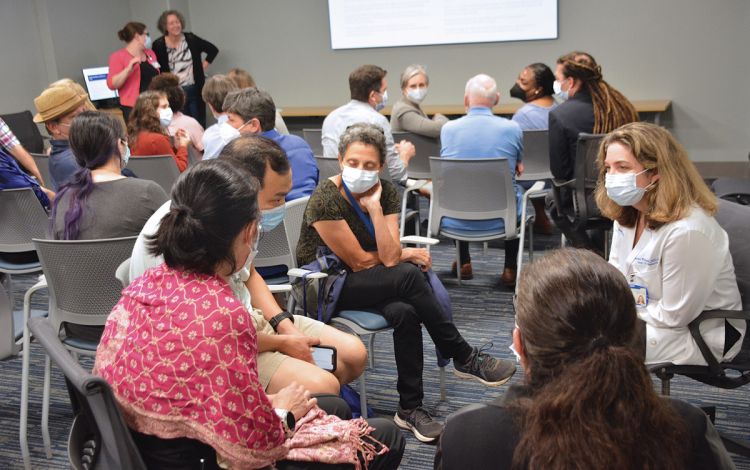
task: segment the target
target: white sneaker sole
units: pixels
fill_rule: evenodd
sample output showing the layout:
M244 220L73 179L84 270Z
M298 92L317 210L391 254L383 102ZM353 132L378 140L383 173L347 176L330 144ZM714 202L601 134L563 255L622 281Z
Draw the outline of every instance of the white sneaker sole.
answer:
M499 381L493 382L489 382L481 378L469 373L459 371L454 368L453 373L458 377L464 379L473 379L478 381L487 386L493 387L497 387L502 385L509 381L515 373L515 369L511 375L506 378Z
M425 436L418 432L414 426L400 418L396 412L394 419L395 424L400 428L406 430L411 431L418 440L424 443L430 443L435 441L438 437L429 437Z

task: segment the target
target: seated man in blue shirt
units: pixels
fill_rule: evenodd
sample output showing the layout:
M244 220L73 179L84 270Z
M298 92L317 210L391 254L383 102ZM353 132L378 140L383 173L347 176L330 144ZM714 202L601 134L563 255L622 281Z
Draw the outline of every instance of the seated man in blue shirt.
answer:
M275 105L271 97L267 92L251 87L228 93L223 104L223 110L227 116L227 123L238 131L237 136L241 133L247 135L258 134L274 141L283 149L287 156L292 170L292 189L286 196L286 202L311 195L317 185L319 177L319 171L311 148L304 139L295 135L283 135L274 129L276 110Z
M518 124L507 119L493 115L492 108L500 101L495 80L489 76L481 74L470 79L466 84L464 102L468 112L466 116L446 123L441 131L441 158L482 158L505 157L508 161L515 186L515 175L521 175L523 171L522 154L522 131ZM519 239L505 240L505 266L501 278L502 283L510 287L515 285ZM505 223L502 219L487 221L467 221L456 219L444 218L442 222L443 227L477 231L502 229ZM460 275L463 280L473 278L468 242L459 242ZM519 212L521 205L521 191L516 184L517 205ZM453 268L454 272L459 268L454 264Z

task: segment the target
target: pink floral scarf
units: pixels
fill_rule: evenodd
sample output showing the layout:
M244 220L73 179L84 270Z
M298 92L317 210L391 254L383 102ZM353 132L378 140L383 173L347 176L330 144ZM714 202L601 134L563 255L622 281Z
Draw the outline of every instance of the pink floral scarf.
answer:
M226 281L220 277L178 271L162 265L148 271L123 290L122 297L109 317L97 351L94 373L104 378L111 385L128 425L137 431L165 438L189 437L211 445L230 468L262 468L282 459L336 463L352 463L359 469L359 454L366 462L388 450L369 436L372 430L364 420L343 421L314 407L299 423L292 438L286 439L280 422L258 379L256 358L257 352L256 333L249 313L235 297Z

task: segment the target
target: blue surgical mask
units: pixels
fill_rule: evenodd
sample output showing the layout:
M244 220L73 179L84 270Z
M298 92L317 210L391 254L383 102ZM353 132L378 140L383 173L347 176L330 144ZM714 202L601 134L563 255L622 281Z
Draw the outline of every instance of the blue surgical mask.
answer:
M159 118L161 126L165 128L168 127L172 120L173 116L173 111L169 108L159 109Z
M565 101L569 99L569 92L567 91L563 91L562 88L562 83L559 81L555 80L553 84L553 90L560 100Z
M605 174L605 187L609 198L618 205L622 207L635 205L641 200L651 185L643 188L637 186L636 180L637 176L649 170L644 170L638 173L612 174Z
M144 45L145 50L146 49L150 49L152 45L152 40L150 35L147 35L146 38Z
M382 93L382 101L376 104L375 109L377 111L383 110L386 105L388 99L388 95L387 90Z
M287 205L283 204L275 208L262 211L261 224L263 232L269 232L276 228L284 219L286 211L286 206Z
M410 89L406 92L409 99L416 103L421 103L427 94L427 90L426 86L425 88Z

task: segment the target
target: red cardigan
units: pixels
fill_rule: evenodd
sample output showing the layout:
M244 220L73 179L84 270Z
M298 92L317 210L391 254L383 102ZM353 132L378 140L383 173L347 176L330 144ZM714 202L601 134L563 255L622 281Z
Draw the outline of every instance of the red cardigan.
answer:
M163 155L171 155L174 159L180 172L182 172L188 167L188 151L187 146L182 146L175 149L170 142L169 138L162 134L148 131L140 131L136 137L135 144L131 150L134 157L140 156Z

